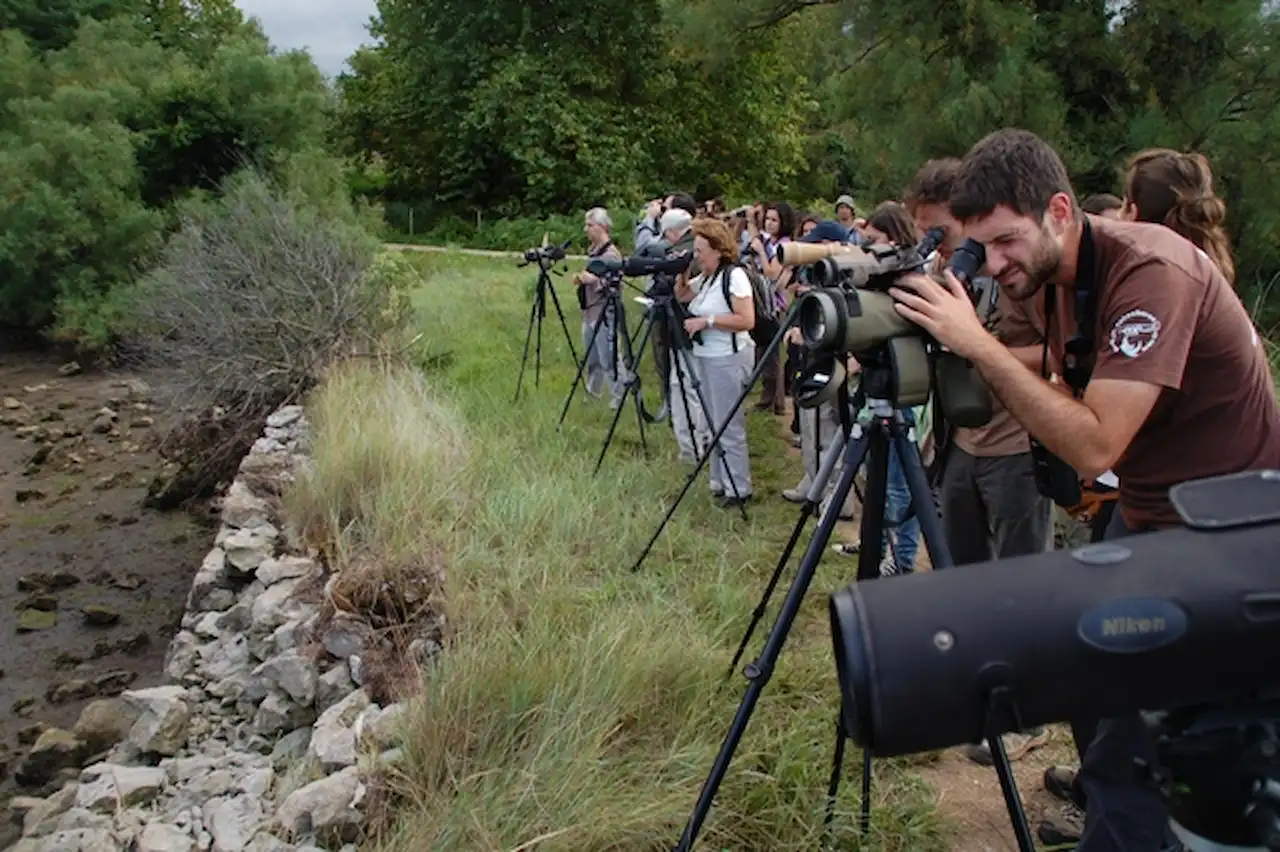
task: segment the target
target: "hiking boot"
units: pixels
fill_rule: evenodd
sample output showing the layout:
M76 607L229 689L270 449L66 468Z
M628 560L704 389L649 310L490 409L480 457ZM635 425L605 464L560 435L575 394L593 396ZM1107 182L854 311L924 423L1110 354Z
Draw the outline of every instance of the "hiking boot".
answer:
M1039 727L1029 732L1016 732L1004 734L1002 739L1009 761L1019 760L1031 751L1047 744L1049 740L1048 730L1043 727ZM994 761L988 744L986 740L979 744L967 746L965 751L970 760L985 766L992 766Z
M1063 766L1051 766L1044 771L1044 786L1045 790L1059 800L1073 805L1084 810L1085 804L1083 792L1077 784L1077 770Z
M1071 848L1080 842L1084 826L1084 812L1071 803L1065 803L1058 813L1047 812L1037 827L1037 837L1045 846Z

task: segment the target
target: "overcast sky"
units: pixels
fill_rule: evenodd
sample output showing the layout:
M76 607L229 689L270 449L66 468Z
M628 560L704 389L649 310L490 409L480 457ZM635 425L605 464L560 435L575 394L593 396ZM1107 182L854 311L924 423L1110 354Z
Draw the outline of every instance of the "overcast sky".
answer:
M360 44L371 40L365 25L376 10L375 0L235 0L246 16L258 18L274 46L280 49L306 48L322 72L333 77L342 71L347 58Z

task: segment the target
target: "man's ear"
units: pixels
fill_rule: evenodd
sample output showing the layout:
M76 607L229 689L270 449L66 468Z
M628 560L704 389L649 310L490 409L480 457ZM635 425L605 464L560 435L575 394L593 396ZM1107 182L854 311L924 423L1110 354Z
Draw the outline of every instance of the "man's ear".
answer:
M1065 231L1066 227L1075 220L1075 206L1070 194L1059 192L1050 197L1046 212L1052 224L1054 232L1059 234Z

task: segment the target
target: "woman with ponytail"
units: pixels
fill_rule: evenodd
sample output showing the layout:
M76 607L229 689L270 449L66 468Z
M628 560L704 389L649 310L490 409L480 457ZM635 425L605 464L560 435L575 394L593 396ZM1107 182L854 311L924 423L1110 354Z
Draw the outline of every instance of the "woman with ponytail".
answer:
M1128 162L1122 219L1163 224L1186 238L1206 253L1219 268L1228 281L1234 284L1235 272L1229 240L1224 227L1226 212L1225 202L1214 194L1212 172L1208 160L1200 153L1183 153L1169 149L1153 148L1136 153Z

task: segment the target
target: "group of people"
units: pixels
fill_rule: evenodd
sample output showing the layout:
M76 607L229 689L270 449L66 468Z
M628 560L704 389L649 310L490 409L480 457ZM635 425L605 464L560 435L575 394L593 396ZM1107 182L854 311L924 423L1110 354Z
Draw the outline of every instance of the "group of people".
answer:
M898 312L977 368L993 397L993 417L980 428L931 429L923 411L904 411L933 474L934 495L948 549L957 566L1052 549L1052 499L1034 473L1033 452L1051 456L1073 469L1083 488L1113 496L1095 522L1095 538L1111 538L1180 526L1168 495L1172 485L1204 477L1280 466L1280 407L1262 342L1235 288L1224 202L1215 195L1209 162L1202 156L1159 148L1140 152L1127 162L1121 195L1078 198L1054 148L1029 132L1007 128L987 136L962 157L925 162L899 200L884 201L863 220L848 195L838 200L834 219L796 212L785 203L764 203L726 214L716 200L700 206L682 193L651 203L637 226L637 246L657 242L694 251L694 262L678 281L673 297L687 308L682 330L698 337L687 351L666 338L656 364L668 379L666 399L683 459L698 459L711 433L725 429L711 461L710 490L727 507L754 498L743 407L729 416L762 352L751 337L758 302L746 270L763 277L781 309L809 287L801 270L778 263L778 248L790 241L914 245L925 232L940 227L945 236L927 273L904 276L891 291ZM1039 825L1040 840L1093 852L1164 852L1181 848L1169 828L1161 793L1133 769L1135 762L1158 763L1141 718L1079 719L1071 724L1081 767L1048 769L1044 787L1064 801L1063 813ZM780 496L798 502L807 499L823 445L841 426L833 404L798 410L785 402L804 352L795 329L789 329L785 359L764 367L757 410L792 417L794 441L803 450L799 483ZM884 574L913 569L918 535L899 459L891 456L886 514L889 539ZM984 244L985 274L999 297L982 317L964 288L944 267L965 237ZM1002 738L1015 760L1048 740L1045 730L1031 730ZM695 374L705 401L685 400L672 363L681 357ZM593 251L609 251L606 213L586 214ZM991 762L986 744L970 748L973 760ZM859 542L841 544L843 553L857 553Z

